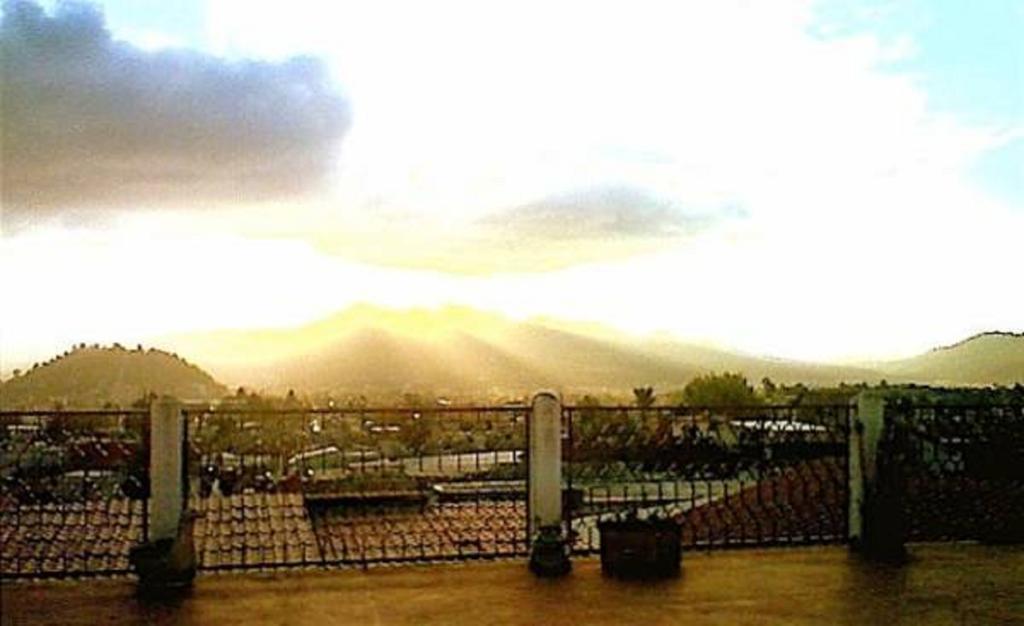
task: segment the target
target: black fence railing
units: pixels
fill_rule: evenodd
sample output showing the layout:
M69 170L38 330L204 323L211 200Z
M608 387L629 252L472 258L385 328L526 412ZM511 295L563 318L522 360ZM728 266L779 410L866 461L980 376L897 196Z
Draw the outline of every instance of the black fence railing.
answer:
M526 530L526 429L530 407L438 407L399 409L287 409L265 410L220 408L187 411L191 505L203 514L196 525L196 545L201 569L273 568L301 566L360 565L392 561L421 561L525 555L529 551Z
M940 404L913 404L909 402L890 402L886 408L887 427L879 457L886 488L898 494L897 502L902 508L902 526L908 541L973 540L1008 542L1024 542L1024 403L984 405Z
M93 411L0 411L0 578L32 577L39 578L84 575L120 574L129 572L128 554L131 547L145 539L148 526L147 507L149 488L147 469L148 410L101 410Z
M682 524L683 547L719 547L805 543L844 542L847 535L848 432L852 408L846 405L793 407L659 407L655 408L574 406L563 408L564 503L575 552L588 553L600 550L598 522L630 516L671 518Z
M527 497L529 406L392 408L258 408L225 405L185 408L189 505L201 513L194 536L200 568L208 570L342 565L523 556L529 552ZM592 553L600 548L599 521L630 516L671 518L681 523L683 547L706 548L842 542L847 538L849 433L855 405L735 407L563 407L563 491L566 519L576 553ZM147 410L0 411L0 578L36 578L129 573L128 550L147 538L150 481L147 470L149 431ZM1024 535L1024 405L941 405L893 400L887 405L885 432L879 452L880 483L898 499L909 541L976 539L1021 542Z

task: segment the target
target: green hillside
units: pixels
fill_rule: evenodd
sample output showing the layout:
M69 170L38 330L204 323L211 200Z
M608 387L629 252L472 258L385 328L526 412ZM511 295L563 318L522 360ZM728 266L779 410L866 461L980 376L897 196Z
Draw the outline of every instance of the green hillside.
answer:
M935 349L926 353L900 361L880 364L876 367L892 375L922 383L942 385L1011 385L1024 382L1024 334L1004 332L990 332L977 335L952 345Z
M169 394L188 400L206 400L221 397L228 391L204 371L173 354L155 349L127 349L120 346L106 347L80 345L67 352L0 383L0 408L9 409L50 408L59 405L69 408L97 408L110 404L124 408L148 393Z

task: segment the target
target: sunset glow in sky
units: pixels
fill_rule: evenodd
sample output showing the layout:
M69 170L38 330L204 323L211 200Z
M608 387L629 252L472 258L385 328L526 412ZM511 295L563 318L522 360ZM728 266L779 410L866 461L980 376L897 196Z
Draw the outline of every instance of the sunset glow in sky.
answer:
M111 0L93 5L7 1L3 6L3 174L0 252L0 371L45 358L79 341L136 343L190 330L297 326L362 301L397 308L466 305L521 318L538 315L599 322L633 333L662 332L754 353L813 360L884 358L914 353L988 329L1024 331L1024 3L1011 1L809 2L368 2L200 0Z

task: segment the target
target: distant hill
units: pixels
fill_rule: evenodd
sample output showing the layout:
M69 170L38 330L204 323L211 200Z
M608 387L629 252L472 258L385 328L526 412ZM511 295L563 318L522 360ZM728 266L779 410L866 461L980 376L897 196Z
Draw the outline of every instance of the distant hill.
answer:
M1011 385L1024 382L1024 334L1005 332L989 332L976 335L952 345L938 348L917 356L898 361L878 364L878 368L893 375L919 382L942 385Z
M628 392L633 386L652 385L662 389L678 388L697 375L711 371L743 371L755 383L767 375L777 382L827 384L842 382L876 382L884 376L870 369L824 365L753 357L669 340L642 340L604 328L547 320L516 321L497 315L461 307L399 311L361 305L309 326L286 330L213 332L167 338L168 345L205 363L220 379L279 391L288 388L309 392L365 390L459 392L527 392L542 387L554 387L566 392Z
M698 364L705 370L717 372L741 372L755 385L767 377L778 383L792 384L801 383L813 386L831 386L843 382L876 384L886 377L884 373L872 368L847 365L839 365L761 357L685 344L668 340L651 341L640 344L646 351L674 360L684 360ZM890 381L900 381L898 376L888 375Z
M628 394L633 386L654 385L661 394L682 388L693 377L708 372L737 371L755 385L767 376L777 383L802 383L817 386L864 382L918 383L954 386L1024 383L1024 334L987 333L908 359L859 367L829 365L759 357L681 342L668 337L637 338L602 326L547 319L518 321L468 308L450 307L434 310L393 310L359 304L327 319L293 329L208 332L162 338L160 343L200 363L222 381L277 393L293 388L299 392L364 393L377 396L405 392L428 392L478 398L525 394L540 388L554 388L571 396L586 393ZM70 407L98 407L110 402L125 407L148 392L171 394L183 399L208 400L225 396L229 391L206 372L167 351L79 347L0 384L0 408L48 408L59 402Z
M149 392L174 395L183 399L207 400L224 396L228 390L202 370L175 355L157 349L133 350L120 347L78 347L15 377L0 383L0 408L8 409L51 408L58 404L71 408L98 408L110 403L125 408Z

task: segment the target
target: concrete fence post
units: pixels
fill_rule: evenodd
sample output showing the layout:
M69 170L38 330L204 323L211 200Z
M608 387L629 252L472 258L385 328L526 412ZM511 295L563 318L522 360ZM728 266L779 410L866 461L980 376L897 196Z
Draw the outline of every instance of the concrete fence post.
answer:
M529 426L528 457L528 532L531 543L531 568L535 573L546 576L563 574L569 571L568 552L562 530L563 523L561 472L562 465L561 442L561 428L562 408L560 398L554 392L542 391L534 394Z
M184 469L185 465L184 452L185 422L182 404L176 398L164 397L156 400L150 405L151 435L149 463L151 516L149 537L151 541L163 539L173 539L177 536L179 524L185 503Z
M849 491L850 495L848 516L850 545L857 549L870 552L871 548L867 545L874 533L868 528L871 523L870 513L872 494L877 492L879 449L885 424L886 401L885 395L877 391L862 391L856 398L856 418L850 421L850 460Z
M561 464L561 404L559 398L552 392L539 392L533 397L531 421L529 429L529 509L530 513L529 530L531 539L543 526L562 525Z

